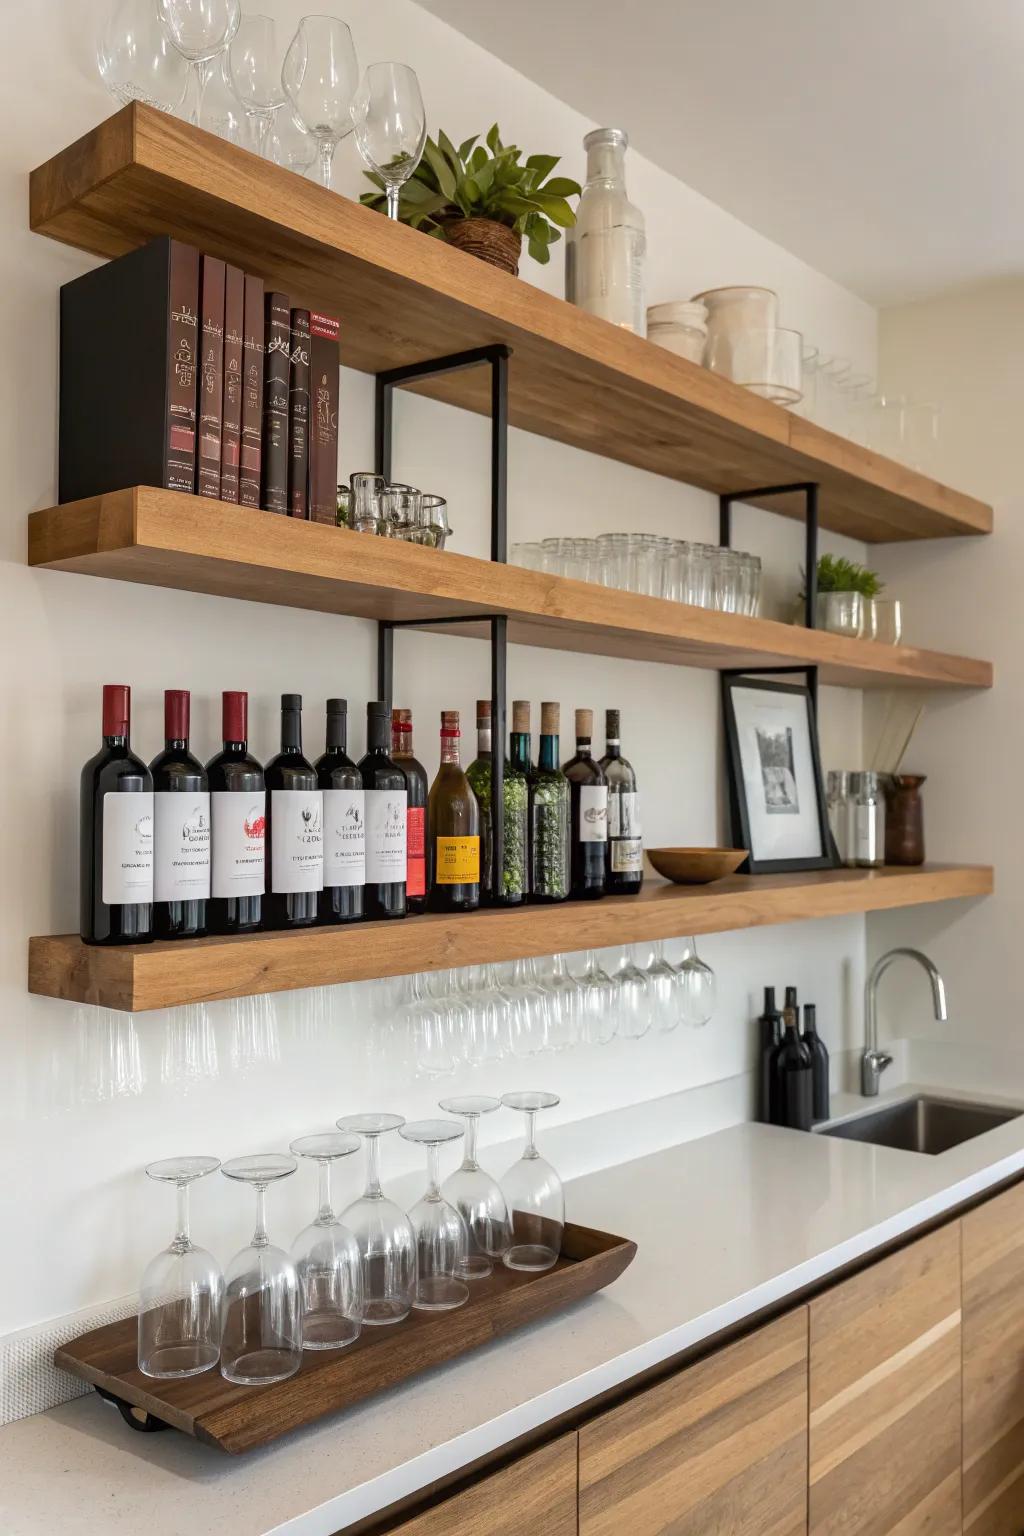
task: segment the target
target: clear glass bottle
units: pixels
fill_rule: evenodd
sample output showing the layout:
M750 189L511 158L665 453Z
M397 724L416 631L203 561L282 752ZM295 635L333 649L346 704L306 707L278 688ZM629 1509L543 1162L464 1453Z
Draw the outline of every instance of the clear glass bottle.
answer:
M530 900L537 902L565 901L570 891L570 786L559 765L560 709L558 702L543 702L541 708L541 736L538 762L529 774L529 820Z
M428 797L428 908L433 911L464 912L478 908L480 901L480 811L478 801L460 762L458 711L441 711L440 765Z
M589 133L583 140L588 159L586 184L580 198L575 225L566 234L566 297L571 303L641 336L646 336L645 264L646 242L644 215L627 199L623 158L629 141L623 129L602 128Z
M481 890L485 900L508 905L525 902L527 891L527 814L528 796L526 775L506 758L503 773L504 823L503 828L503 875L498 895L493 892L491 867L493 847L492 814L492 710L490 699L477 701L476 719L478 743L477 756L465 772L480 805L481 865Z

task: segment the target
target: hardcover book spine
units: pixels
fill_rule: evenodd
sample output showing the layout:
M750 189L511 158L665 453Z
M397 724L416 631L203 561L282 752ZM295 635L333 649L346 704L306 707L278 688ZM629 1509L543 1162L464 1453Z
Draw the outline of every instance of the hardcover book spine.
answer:
M240 269L230 265L226 267L223 371L224 375L220 485L220 498L236 504L239 499L239 474L243 384L244 275Z
M262 429L265 347L264 283L261 278L245 274L244 290L242 412L239 475L239 502L243 505L259 509L261 502Z
M310 312L292 308L289 398L289 476L288 509L291 516L304 519L308 517L309 421L310 409Z
M336 317L310 312L310 378L309 519L334 526L337 520L338 433L340 369L339 344L339 321Z
M225 264L222 260L202 255L200 304L202 332L201 338L200 403L198 474L198 489L201 496L219 498L220 492L223 391L223 359L225 312Z
M284 514L288 513L289 447L288 440L290 370L290 310L287 297L277 291L265 294L265 338L266 350L264 375L262 469L262 508Z
M196 433L199 348L199 252L193 247L171 239L168 256L168 281L167 424L164 473L164 488L194 493L196 486Z

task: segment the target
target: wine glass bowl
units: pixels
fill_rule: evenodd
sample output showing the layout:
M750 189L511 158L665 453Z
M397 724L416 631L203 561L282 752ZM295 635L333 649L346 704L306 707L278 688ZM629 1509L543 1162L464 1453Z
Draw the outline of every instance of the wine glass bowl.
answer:
M621 1037L629 1039L640 1039L650 1029L652 1021L652 996L647 974L633 963L628 950L624 948L619 965L611 975L616 992L615 1001L617 1013L620 1021L618 1031Z
M261 157L266 157L268 138L276 115L286 101L281 78L280 54L275 21L270 16L246 14L241 19L227 52L228 73L236 95L255 126L256 148Z
M416 1238L416 1280L413 1306L419 1310L444 1311L462 1306L469 1299L469 1288L462 1276L468 1245L467 1231L461 1213L442 1195L439 1179L439 1152L441 1146L463 1137L463 1126L449 1120L427 1120L403 1125L399 1133L405 1140L427 1148L427 1188L423 1197L408 1213Z
M136 100L173 114L184 100L189 78L188 64L160 22L153 0L115 0L97 41L96 56L100 76L107 89L122 106Z
M236 1255L226 1270L222 1313L221 1374L229 1381L243 1385L261 1385L286 1379L300 1370L302 1355L302 1310L298 1275L290 1254L270 1243L266 1228L265 1197L268 1186L295 1173L297 1165L293 1156L266 1153L232 1159L221 1166L223 1176L249 1185L255 1190L257 1207L255 1232L249 1245Z
M353 127L351 109L359 79L358 61L350 30L345 23L332 16L304 16L301 21L285 55L282 71L282 84L299 123L317 141L320 155L320 178L324 186L330 187L333 158L338 143Z
M331 1173L335 1163L359 1150L360 1138L335 1132L301 1137L291 1143L291 1154L317 1163L319 1188L318 1209L313 1222L297 1235L292 1247L302 1299L302 1341L304 1350L339 1349L353 1342L360 1335L364 1302L361 1252L354 1236L338 1219L332 1206Z
M222 1273L212 1254L192 1243L189 1230L189 1191L192 1183L221 1167L216 1157L190 1156L159 1160L146 1166L146 1173L154 1181L173 1184L177 1190L178 1226L169 1246L148 1263L141 1282L138 1321L138 1367L145 1376L164 1379L185 1377L202 1373L216 1365L220 1356Z
M518 1091L502 1095L501 1105L524 1113L526 1122L526 1144L522 1156L509 1170L501 1182L512 1225L512 1241L502 1259L509 1269L534 1272L554 1267L560 1254L564 1227L564 1195L560 1179L553 1168L537 1151L535 1135L536 1114L540 1111L558 1105L559 1095L542 1091Z
M205 90L213 69L213 61L228 48L239 26L241 13L239 0L156 0L157 16L167 31L173 45L188 63L195 80L195 106L192 113L192 123L202 126Z
M413 175L422 155L426 138L426 118L417 75L408 65L384 61L369 66L351 105L357 147L364 162L384 184L389 218L398 220L400 188Z
M416 1281L416 1238L409 1219L397 1204L384 1196L380 1183L379 1146L380 1137L405 1125L404 1116L386 1113L365 1113L343 1117L337 1121L338 1130L362 1137L367 1151L366 1186L363 1195L342 1212L342 1221L356 1239L362 1260L364 1300L363 1323L370 1326L383 1326L401 1322L411 1311Z
M714 1011L716 995L716 979L713 970L698 957L695 938L689 938L683 959L676 968L680 995L680 1014L683 1023L694 1028L702 1028L710 1022Z
M504 1196L499 1185L480 1165L478 1159L478 1131L480 1118L502 1107L500 1100L492 1097L467 1095L445 1098L439 1101L440 1110L465 1120L465 1138L463 1162L442 1185L442 1193L461 1216L467 1231L467 1248L458 1273L463 1279L472 1280L485 1278L492 1273L494 1259L501 1259L511 1240L511 1225Z

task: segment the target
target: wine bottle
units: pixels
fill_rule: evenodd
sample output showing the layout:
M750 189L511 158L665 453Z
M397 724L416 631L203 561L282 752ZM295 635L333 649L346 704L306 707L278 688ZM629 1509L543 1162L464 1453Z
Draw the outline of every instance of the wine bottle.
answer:
M759 1029L758 1056L758 1117L762 1123L774 1123L776 1117L773 1112L772 1095L772 1055L782 1040L782 1015L776 1007L775 987L766 986L764 990L764 1010L758 1021Z
M607 795L607 780L599 763L593 758L591 748L593 720L593 710L579 709L575 710L576 753L563 767L570 786L571 895L575 898L600 898L606 894Z
M813 1094L813 1079L810 1053L800 1038L798 1024L798 1012L795 988L786 988L786 1004L783 1015L783 1036L772 1057L772 1074L773 1104L776 1110L776 1123L791 1128L810 1131L812 1122Z
M316 764L317 781L323 796L324 846L323 888L319 900L319 918L322 923L342 923L360 920L364 916L365 856L365 796L361 772L347 753L347 701L338 697L326 700L326 750Z
M301 725L302 697L296 693L281 695L281 750L264 769L267 794L267 844L269 852L269 890L264 901L264 925L269 928L289 928L313 925L317 920L320 894L323 888L323 799L316 772L302 752Z
M817 1031L816 1022L816 1005L805 1004L803 1010L804 1021L801 1039L810 1056L812 1072L812 1117L816 1121L829 1119L830 1104L829 1054Z
M606 750L600 764L608 783L608 836L606 862L607 891L611 894L638 894L643 884L643 850L639 801L635 771L629 761L622 756L620 736L620 710L609 708L606 712Z
M502 878L495 893L492 876L493 846L492 792L492 700L477 700L477 756L466 771L467 778L477 798L480 809L480 839L481 892L483 899L496 904L515 905L525 902L527 891L527 824L528 792L525 774L506 758L503 770L503 831Z
M428 797L428 906L433 911L464 912L477 908L480 901L480 812L478 802L460 762L459 712L442 710L440 736L440 765Z
M544 702L541 706L541 732L538 763L529 773L529 888L531 901L545 903L566 900L570 890L570 786L559 764L560 708L558 702Z
M152 940L153 876L153 784L149 768L130 750L130 688L124 685L104 685L102 709L103 746L82 768L80 791L80 934L84 942L94 944L137 943Z
M211 897L207 913L208 931L219 934L251 932L261 927L265 884L266 795L263 767L248 751L247 692L226 690L222 695L222 750L206 765L211 801L212 853Z
M366 797L366 870L365 911L368 918L404 918L407 913L407 783L403 769L388 756L391 718L389 706L381 700L367 703L367 751L359 765Z
M426 813L428 782L426 771L414 755L412 713L410 709L395 709L392 713L392 758L405 775L407 794L406 829L406 896L408 913L419 914L426 910L427 887L426 874Z
M165 749L150 763L154 792L154 936L160 938L200 937L206 930L206 909L210 894L211 858L210 799L206 770L189 750L190 694L185 690L164 691Z

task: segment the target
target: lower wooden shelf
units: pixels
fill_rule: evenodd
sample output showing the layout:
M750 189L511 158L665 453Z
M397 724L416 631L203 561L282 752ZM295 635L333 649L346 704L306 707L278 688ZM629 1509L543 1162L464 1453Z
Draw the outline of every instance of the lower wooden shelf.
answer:
M684 887L650 879L638 896L481 912L453 917L433 914L396 921L219 938L107 948L85 945L76 935L36 936L29 940L29 989L32 993L135 1012L261 994L639 942L875 911L992 893L993 869L983 865L930 865L919 869L839 870L768 876L732 876L705 887Z

